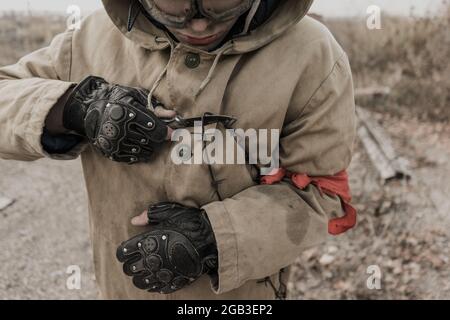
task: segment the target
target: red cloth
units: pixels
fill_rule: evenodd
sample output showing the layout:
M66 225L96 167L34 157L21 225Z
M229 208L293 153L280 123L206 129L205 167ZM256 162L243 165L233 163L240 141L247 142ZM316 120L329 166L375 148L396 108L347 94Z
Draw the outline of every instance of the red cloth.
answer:
M350 204L351 200L351 194L348 179L348 175L345 170L340 172L333 176L310 177L305 174L293 173L289 172L283 168L273 170L270 175L264 176L261 179L261 184L270 185L280 182L284 177L288 177L297 188L304 189L310 184L314 185L323 193L333 196L337 195L341 200L345 215L342 217L330 220L328 226L328 232L333 235L338 235L347 231L355 226L357 213L355 208Z

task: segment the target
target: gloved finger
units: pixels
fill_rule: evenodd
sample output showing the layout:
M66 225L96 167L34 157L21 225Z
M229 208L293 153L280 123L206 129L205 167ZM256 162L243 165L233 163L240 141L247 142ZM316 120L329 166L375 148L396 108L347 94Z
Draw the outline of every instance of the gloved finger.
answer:
M141 129L136 125L130 125L130 133L132 129L136 135L137 132L140 136L137 137L139 138L134 137L130 137L130 140L138 142L144 145L149 143L149 139L148 141L146 134L142 131L142 127ZM174 131L171 127L167 126L167 134L165 140L171 140L172 135Z
M123 139L125 140L121 141L119 145L120 149L119 154L127 155L131 155L136 154L134 155L140 156L151 155L153 150L152 151L151 146L146 145L138 143L136 144L131 140Z
M136 143L141 144L148 143L147 137L146 136L144 132L134 123L130 123L127 128L127 137L126 135L127 140L132 141Z
M197 213L197 209L194 208L181 206L180 204L172 202L162 202L157 204L150 206L148 210L148 224L158 224L162 222L180 215L184 212L184 213L190 211L193 213Z
M132 117L128 120L134 124L133 130L138 131L142 134L148 139L152 142L157 144L162 142L167 139L167 134L168 128L165 122L160 119L152 112L148 110L128 105L129 110L132 111L128 114Z
M154 290L159 292L161 287L165 286L163 284L159 282L155 275L153 274L144 273L144 274L133 277L133 283L137 288L145 290Z
M144 210L141 214L132 218L131 223L134 226L145 226L149 223L147 210Z
M121 262L124 262L129 259L135 259L135 255L138 258L142 255L138 252L140 252L140 248L142 247L142 241L144 240L145 236L146 235L138 235L122 243L118 248L116 254L117 259ZM154 244L153 244L153 246L158 246Z
M133 282L136 287L145 289L151 292L155 292L163 294L168 294L173 292L179 289L172 283L173 279L173 274L168 270L163 269L157 272L153 272L151 276L142 276L140 275L133 278Z
M150 124L160 123L157 125L158 131L165 132L166 136L160 138L166 140L170 140L173 132L173 129L168 126L166 126L164 122L159 119L168 116L168 118L174 118L176 115L175 111L171 110L167 110L162 107L157 107L155 112L150 114L148 110L141 110L140 108L136 108L135 111L136 121L129 124L128 127L129 132L127 133L129 139L136 142L139 141L139 143L144 145L150 143L150 138L157 138L158 142L161 139L156 137L160 134L159 133L155 136L156 132L153 131L153 126L146 126ZM149 134L149 130L154 132L151 134Z
M146 267L144 263L144 261L140 255L136 255L136 258L131 259L125 262L123 266L123 270L126 275L130 276L134 276L141 273L146 272Z

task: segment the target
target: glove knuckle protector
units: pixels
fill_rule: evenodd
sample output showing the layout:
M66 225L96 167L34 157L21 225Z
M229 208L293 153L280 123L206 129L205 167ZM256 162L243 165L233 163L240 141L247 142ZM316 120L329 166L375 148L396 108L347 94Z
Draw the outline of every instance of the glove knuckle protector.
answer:
M150 207L149 212L151 231L139 235L121 244L117 250L117 257L120 262L124 263L123 268L125 274L132 277L134 285L140 289L167 294L178 290L192 283L206 273L216 272L217 266L217 249L213 231L206 215L201 210L172 203L165 203Z
M149 161L155 149L162 145L166 138L168 129L164 122L146 107L148 91L116 85L110 85L104 79L96 77L88 77L75 88L68 100L64 109L64 126L87 137L92 144L105 156L114 161L131 163Z

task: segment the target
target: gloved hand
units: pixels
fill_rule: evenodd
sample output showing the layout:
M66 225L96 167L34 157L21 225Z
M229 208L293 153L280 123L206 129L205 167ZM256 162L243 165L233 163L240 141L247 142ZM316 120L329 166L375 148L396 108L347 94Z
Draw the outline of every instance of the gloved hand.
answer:
M64 127L88 138L89 142L104 155L114 161L132 163L149 161L154 151L163 144L167 138L169 129L164 122L157 117L154 113L147 109L148 92L142 89L113 85L98 77L89 76L74 88L64 107L63 116L63 123Z
M150 207L148 211L150 230L122 243L117 250L117 259L124 264L123 269L125 274L132 277L134 285L141 289L166 294L174 292L192 283L205 273L213 275L217 273L218 257L216 242L212 228L205 212L200 209L185 206L175 203L164 202Z

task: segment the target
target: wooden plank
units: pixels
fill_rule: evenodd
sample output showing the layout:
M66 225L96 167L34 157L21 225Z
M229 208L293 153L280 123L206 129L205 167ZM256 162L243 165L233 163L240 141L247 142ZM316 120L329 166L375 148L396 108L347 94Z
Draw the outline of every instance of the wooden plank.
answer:
M397 157L396 153L392 144L391 140L385 131L381 126L374 118L370 112L360 107L357 107L357 114L359 118L363 123L365 127L369 130L370 134L372 135L383 152L390 161L394 161Z
M10 199L1 195L0 196L0 211L4 210L5 209L9 206L14 203L14 200L12 199Z
M378 97L386 96L390 95L391 91L392 90L388 87L370 87L366 88L359 88L355 89L355 97L357 98L369 96Z
M358 135L362 142L372 163L378 172L381 178L385 181L390 180L396 177L396 170L392 166L390 162L378 146L377 142L373 138L365 126L360 126L358 130Z
M410 179L411 175L406 165L406 160L398 156L398 155L389 136L384 129L370 112L360 107L357 107L357 115L361 126L358 132L359 137L361 138L372 162L382 178L386 181L394 179Z

